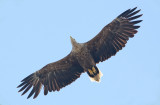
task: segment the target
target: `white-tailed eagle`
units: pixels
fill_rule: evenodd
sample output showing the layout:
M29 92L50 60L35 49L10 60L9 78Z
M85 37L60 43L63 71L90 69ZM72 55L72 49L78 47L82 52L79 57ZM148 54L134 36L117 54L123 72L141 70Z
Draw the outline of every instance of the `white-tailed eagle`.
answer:
M21 87L19 91L19 92L23 91L22 95L26 93L31 87L33 87L28 97L29 98L33 95L35 96L32 98L36 98L40 92L40 91L43 85L44 87L44 95L47 95L48 91L50 92L53 91L58 91L62 88L76 80L76 79L80 77L81 74L87 72L87 73L92 80L99 82L102 75L102 74L96 65L97 63L102 62L114 55L120 50L124 47L128 40L133 37L137 33L137 29L141 26L135 25L143 20L134 20L142 16L142 14L138 15L135 15L141 10L136 10L136 8L132 8L134 9L129 9L124 12L121 14L110 23L103 28L94 38L89 41L85 43L77 43L76 40L71 37L72 49L72 51L67 56L60 60L59 61L48 64L41 69L31 74L25 78L21 81L22 83L17 88Z

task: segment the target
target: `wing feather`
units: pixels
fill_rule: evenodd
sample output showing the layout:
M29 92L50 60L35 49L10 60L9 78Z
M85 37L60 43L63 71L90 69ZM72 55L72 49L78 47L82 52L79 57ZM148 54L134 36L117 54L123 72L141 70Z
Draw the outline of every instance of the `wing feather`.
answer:
M96 63L99 63L101 60L101 62L109 58L114 55L120 50L124 47L125 47L125 45L129 39L135 36L133 35L137 33L137 29L141 26L135 25L141 22L143 20L134 20L142 16L142 14L138 15L135 15L140 12L140 10L136 10L137 8L136 6L135 8L126 10L126 11L122 13L115 19L109 24L104 27L97 36L96 36L92 39L86 43L85 43L87 46Z
M17 87L20 88L19 92L23 91L22 95L23 95L31 89L31 87L33 87L30 93L27 98L29 98L33 95L34 95L33 98L36 98L39 94L42 86L44 86L44 95L47 95L48 93L49 92L58 90L56 91L58 91L62 88L76 80L76 79L80 77L81 73L85 72L84 71L83 69L72 55L71 52L70 54L61 60L57 61L58 62L51 63L47 65L40 70L33 73L27 77L22 80L21 82L23 82Z

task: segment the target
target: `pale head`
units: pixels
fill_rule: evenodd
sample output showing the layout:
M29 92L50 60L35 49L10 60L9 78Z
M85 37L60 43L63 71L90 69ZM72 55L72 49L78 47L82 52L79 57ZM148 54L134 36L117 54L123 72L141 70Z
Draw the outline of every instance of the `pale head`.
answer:
M80 50L82 46L81 45L80 43L77 43L75 39L70 36L71 41L72 45L72 51L75 51L76 52Z
M70 36L71 42L73 47L74 46L77 44L77 43L75 39Z

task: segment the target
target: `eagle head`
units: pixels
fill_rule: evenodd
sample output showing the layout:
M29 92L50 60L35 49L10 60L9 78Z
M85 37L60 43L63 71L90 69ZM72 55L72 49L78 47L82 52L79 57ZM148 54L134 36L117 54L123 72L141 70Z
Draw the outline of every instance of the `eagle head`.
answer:
M75 39L70 36L70 41L71 39L72 46L75 46L77 43Z

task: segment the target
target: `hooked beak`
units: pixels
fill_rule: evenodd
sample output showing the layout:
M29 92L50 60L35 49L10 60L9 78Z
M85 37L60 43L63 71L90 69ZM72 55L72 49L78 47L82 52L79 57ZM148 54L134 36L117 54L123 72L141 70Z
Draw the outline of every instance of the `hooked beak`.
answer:
M73 40L73 39L70 35L70 39Z

